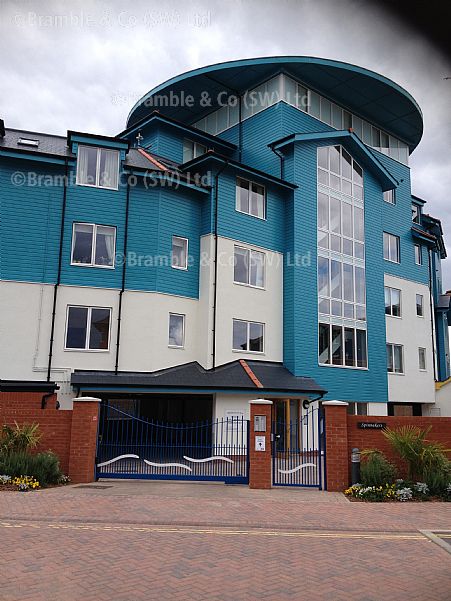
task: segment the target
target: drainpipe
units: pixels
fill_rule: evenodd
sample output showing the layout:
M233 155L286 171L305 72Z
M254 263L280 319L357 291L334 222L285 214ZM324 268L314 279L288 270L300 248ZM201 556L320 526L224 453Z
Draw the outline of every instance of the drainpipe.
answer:
M431 326L432 350L433 357L434 379L437 382L436 349L435 328L435 324L433 304L433 293L432 264L432 260L431 256L432 250L428 247L428 261L429 283L429 300L430 304Z
M285 156L277 150L270 144L269 147L280 160L280 179L284 180L284 162Z
M225 170L229 163L229 161L225 159L223 166L216 173L214 177L215 178L214 189L214 227L213 231L215 243L214 246L214 258L215 266L213 283L214 289L213 312L213 321L212 334L213 338L212 359L212 368L215 368L216 364L216 338L217 294L218 263L217 259L218 253L218 176Z
M242 97L243 96L239 95L239 147L238 151L239 157L238 157L240 164L242 160L243 131L242 133Z
M121 289L119 293L119 302L118 311L117 328L116 347L115 370L116 376L118 372L121 325L122 304L125 287L126 275L127 255L128 233L129 210L130 196L130 179L128 176L127 181L126 204L125 211L124 242L122 273L122 280Z
M49 382L51 378L51 371L53 352L54 334L55 328L56 308L58 291L61 280L62 262L63 241L64 237L65 216L67 200L68 163L67 157L65 157L65 173L63 189L63 195L61 219L59 247L58 268L56 282L54 286L50 337L49 346L49 353L47 373L47 381Z

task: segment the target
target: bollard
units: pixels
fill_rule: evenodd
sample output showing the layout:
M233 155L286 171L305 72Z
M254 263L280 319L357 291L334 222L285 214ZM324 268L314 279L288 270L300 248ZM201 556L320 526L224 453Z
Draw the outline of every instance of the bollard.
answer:
M352 485L360 483L360 450L357 448L353 448L351 454L351 483Z

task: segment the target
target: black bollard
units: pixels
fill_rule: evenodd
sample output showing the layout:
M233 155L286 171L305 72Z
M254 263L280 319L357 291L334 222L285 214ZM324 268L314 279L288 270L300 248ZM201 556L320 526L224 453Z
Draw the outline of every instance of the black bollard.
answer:
M352 485L360 483L360 450L357 448L353 448L351 455L351 483Z

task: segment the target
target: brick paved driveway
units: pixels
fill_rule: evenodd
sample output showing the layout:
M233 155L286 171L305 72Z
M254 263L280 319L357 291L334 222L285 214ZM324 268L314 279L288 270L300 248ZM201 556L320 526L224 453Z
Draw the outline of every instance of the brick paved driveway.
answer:
M74 486L31 493L0 493L0 601L77 601L205 600L212 601L270 600L333 601L451 601L451 555L421 534L418 530L451 529L451 505L443 503L419 504L351 504L339 494L290 489L252 491L247 488L216 485L146 482L101 482L105 490Z

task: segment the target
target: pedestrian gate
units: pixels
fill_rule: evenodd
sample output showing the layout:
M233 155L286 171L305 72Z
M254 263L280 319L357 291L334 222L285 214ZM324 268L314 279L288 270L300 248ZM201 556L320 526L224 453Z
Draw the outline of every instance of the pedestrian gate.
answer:
M227 483L248 483L249 476L248 455L248 421L240 417L192 423L173 423L153 421L122 411L114 406L102 403L101 405L96 464L96 478L119 478L185 480L215 480Z
M273 486L291 486L317 488L321 490L325 487L325 450L324 417L320 407L309 405L306 409L302 408L296 420L283 420L274 421L272 426L273 438L272 446L273 474Z

